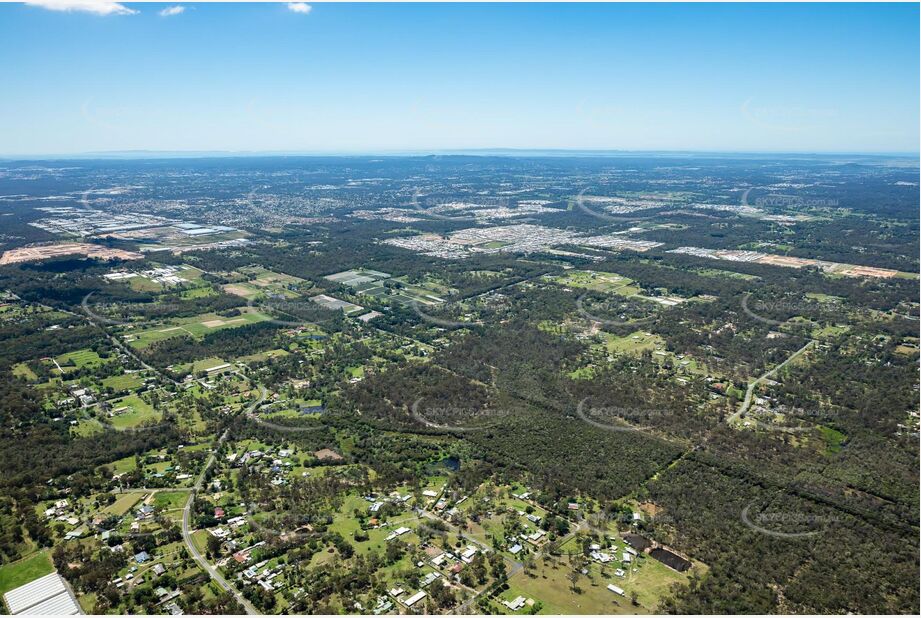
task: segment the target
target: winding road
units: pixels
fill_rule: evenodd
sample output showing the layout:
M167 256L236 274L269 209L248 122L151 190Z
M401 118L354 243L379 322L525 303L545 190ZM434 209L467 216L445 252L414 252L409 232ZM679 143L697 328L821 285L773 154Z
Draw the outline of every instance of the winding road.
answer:
M198 563L221 588L231 593L250 615L258 615L262 613L243 596L232 583L227 581L220 573L198 550L193 541L191 527L191 517L192 509L196 495L202 488L206 474L215 461L217 452L228 436L230 430L225 430L219 439L217 447L211 453L196 481L183 510L182 527L182 534L185 544L194 560ZM263 402L267 394L266 388L261 387L259 397L250 404L243 413L248 416Z
M737 411L727 418L727 422L731 425L736 424L748 410L752 404L754 390L758 384L769 378L789 363L802 354L810 347L818 342L811 340L801 348L795 352L785 360L776 366L749 383L743 403Z

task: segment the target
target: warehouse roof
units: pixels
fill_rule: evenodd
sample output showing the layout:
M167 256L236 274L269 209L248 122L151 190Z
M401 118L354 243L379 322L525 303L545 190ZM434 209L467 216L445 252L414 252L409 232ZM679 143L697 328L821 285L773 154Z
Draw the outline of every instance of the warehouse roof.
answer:
M82 613L80 608L68 589L63 578L56 572L39 578L3 594L10 613L14 615L23 613L45 615L74 615Z

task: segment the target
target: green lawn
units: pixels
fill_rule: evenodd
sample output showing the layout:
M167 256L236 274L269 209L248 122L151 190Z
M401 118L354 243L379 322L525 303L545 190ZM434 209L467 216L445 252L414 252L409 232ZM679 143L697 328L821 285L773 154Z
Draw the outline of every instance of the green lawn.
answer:
M197 287L181 291L180 297L190 299L208 297L217 295L217 293L212 287Z
M664 348L665 342L661 337L655 334L649 335L642 331L636 331L622 338L612 334L606 334L606 340L605 344L608 351L614 353L623 353L636 354L646 350L654 351L657 347Z
M232 328L260 322L270 319L267 315L255 310L244 308L239 315L226 317L211 313L173 321L144 331L128 333L126 337L132 347L139 349L143 349L156 342L178 336L185 335L200 338L209 333L226 328Z
M274 349L263 352L241 357L238 360L245 362L254 362L263 361L268 359L286 356L289 354L286 350L280 349Z
M72 434L78 437L86 437L105 431L105 428L101 422L94 418L80 420L77 425L71 427Z
M606 566L604 576L598 563L592 563L587 576L581 576L577 583L578 591L573 591L567 575L573 570L565 560L560 560L555 570L549 562L539 560L534 578L522 572L510 579L510 590L503 594L503 598L514 598L519 595L542 601L541 614L646 614L655 612L661 598L668 594L670 587L676 583L687 581L687 576L671 569L650 557L640 559L636 573L630 568L623 579L612 575L617 566ZM607 584L613 584L623 589L627 595L620 596L607 589ZM633 605L630 598L631 592L636 592L638 605Z
M139 375L135 372L130 374L126 374L111 376L102 380L102 385L105 387L110 387L116 392L128 390L132 390L141 386L143 382Z
M12 372L14 376L26 379L31 382L36 380L39 378L35 373L25 362L21 362L12 367Z
M183 279L190 282L197 281L201 280L201 278L203 271L199 269L194 267L189 266L178 273L178 276Z
M111 402L113 413L117 408L126 407L129 409L117 413L108 419L112 426L117 429L126 429L134 427L151 420L160 420L161 414L155 411L151 405L141 399L138 395L133 394L118 399Z
M823 425L819 425L818 429L826 445L825 448L825 453L831 455L839 452L847 438L845 434L834 429Z
M78 601L84 613L85 614L92 615L94 611L95 607L96 599L96 593L86 593L78 596Z
M112 474L121 474L132 471L136 468L134 456L130 456L112 462L108 464L106 464L112 472Z
M194 374L201 371L207 371L213 368L227 363L228 362L218 357L210 357L198 360L190 364L177 365L174 370L177 372L183 372L188 371Z
M562 275L550 278L551 280L560 285L604 292L616 292L620 293L620 289L624 288L633 282L629 278L613 273L595 271L573 270Z
M128 280L129 286L134 290L144 292L157 292L163 289L163 285L145 277L138 275Z
M169 510L183 507L189 495L189 492L175 491L161 491L156 493L153 501L153 505L164 510Z
M104 362L94 350L86 349L83 349L61 355L56 358L57 363L66 369L69 366L74 366L77 368L90 367L98 365Z
M758 276L736 272L730 270L711 268L700 268L693 271L704 276L711 277L722 277L746 280L759 280Z
M31 556L10 564L0 566L0 595L54 571L49 551L44 550Z
M197 530L191 533L192 539L195 546L202 554L206 554L207 545L207 541L210 535L209 531L203 530Z
M827 326L814 328L812 332L813 338L822 339L832 338L838 335L848 332L850 329L850 325L829 325Z
M378 551L383 551L387 544L386 537L395 529L401 526L413 528L418 518L410 513L405 513L394 516L390 519L392 526L366 530L369 540L359 542L354 539L355 532L360 530L360 525L354 514L355 509L368 515L368 519L374 516L368 512L371 504L358 495L350 494L344 501L339 511L334 517L333 523L329 526L329 530L340 534L354 546L356 553L365 554L373 550ZM418 538L412 531L401 536L401 540L411 542L418 542Z
M118 496L115 502L101 510L106 513L109 513L120 516L128 512L136 504L142 499L145 494L140 492L122 494Z

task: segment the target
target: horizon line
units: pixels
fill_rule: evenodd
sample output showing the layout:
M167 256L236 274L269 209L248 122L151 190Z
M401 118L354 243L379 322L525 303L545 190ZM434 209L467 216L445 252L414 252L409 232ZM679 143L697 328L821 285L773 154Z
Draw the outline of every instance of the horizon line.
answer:
M690 155L781 156L892 157L921 159L921 151L828 151L758 150L630 149L556 148L541 148L488 147L482 148L331 150L163 150L141 149L96 151L85 151L69 153L0 154L0 161L31 161L81 159L137 159L272 157L357 157L380 156L387 157L470 156L618 156L645 155L686 156Z

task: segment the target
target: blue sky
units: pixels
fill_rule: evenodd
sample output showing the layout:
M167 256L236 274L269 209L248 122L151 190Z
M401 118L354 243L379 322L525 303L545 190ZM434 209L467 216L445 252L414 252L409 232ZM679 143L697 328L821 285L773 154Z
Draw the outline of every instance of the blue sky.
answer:
M109 14L13 4L0 4L0 154L59 154L119 150L216 150L354 152L480 148L527 148L819 152L917 152L919 148L919 8L917 4L673 5L528 5L316 4L291 8L285 4L109 4ZM70 9L82 0L38 0Z

